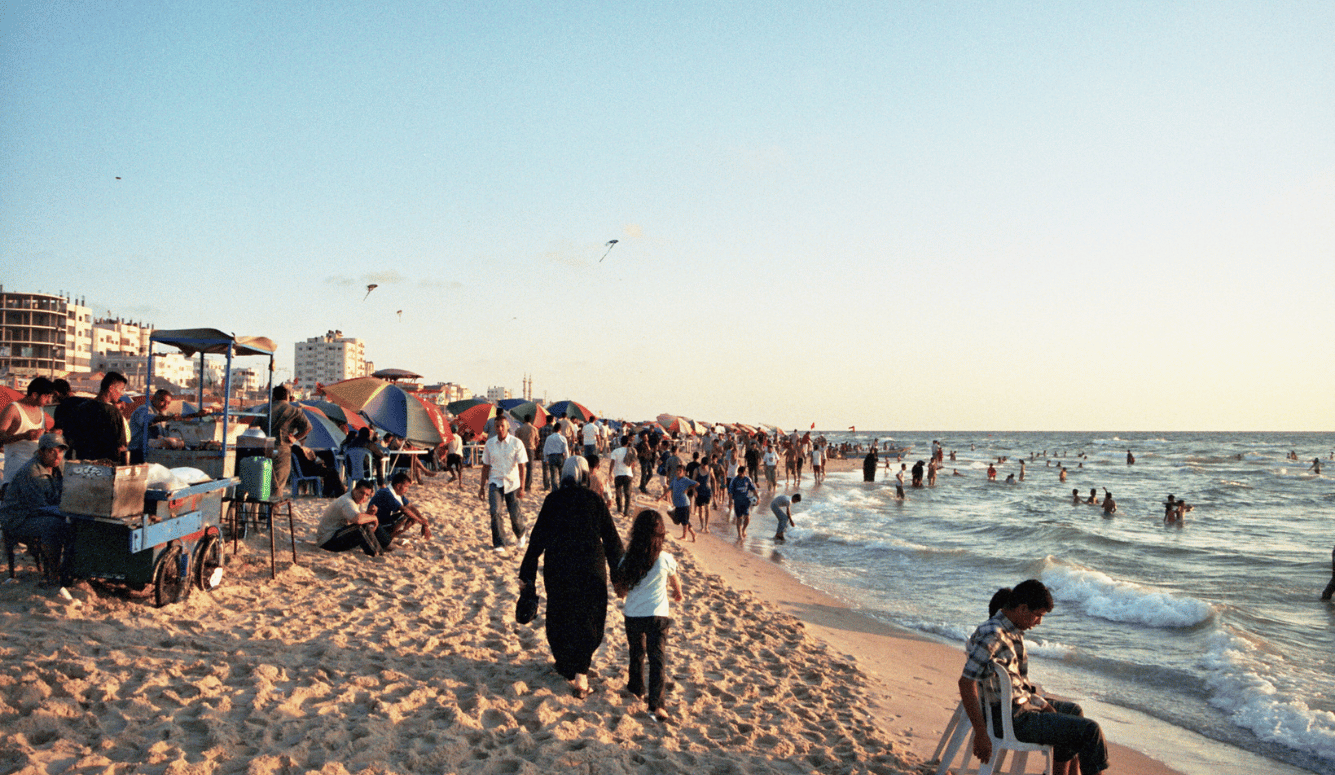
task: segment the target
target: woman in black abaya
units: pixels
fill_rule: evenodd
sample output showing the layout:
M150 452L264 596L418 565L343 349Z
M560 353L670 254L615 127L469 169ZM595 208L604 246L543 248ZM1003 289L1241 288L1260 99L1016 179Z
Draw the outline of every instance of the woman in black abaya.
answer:
M520 568L520 581L526 587L535 586L539 557L545 554L543 576L547 597L545 629L557 672L570 681L575 696L581 698L589 694L588 674L593 654L603 640L608 598L608 568L617 566L623 553L623 545L604 499L587 488L588 464L582 456L572 456L567 462L560 487L548 495L533 526L528 547Z

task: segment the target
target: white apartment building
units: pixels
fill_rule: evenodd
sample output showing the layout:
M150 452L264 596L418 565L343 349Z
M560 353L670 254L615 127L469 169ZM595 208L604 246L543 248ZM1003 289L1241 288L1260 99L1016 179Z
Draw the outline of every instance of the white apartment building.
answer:
M465 386L450 382L425 386L424 391L432 394L436 403L442 406L457 401L473 398L473 391Z
M492 386L487 389L486 395L488 400L494 402L507 399L512 398L512 391L506 388L498 386Z
M82 300L76 301L72 299L67 302L66 369L73 372L90 372L94 370L92 362L93 352L93 318L91 309L83 305Z
M151 325L128 322L121 319L102 318L94 321L92 327L92 353L101 354L146 355L149 348L149 340L153 330Z
M373 370L373 365L365 360L365 347L362 340L352 337L345 337L341 331L331 329L325 335L311 338L295 344L294 373L294 382L304 388L313 389L316 384L328 384L346 379L369 375Z
M118 351L104 354L95 354L92 358L90 371L101 372L117 371L127 377L129 389L136 392L145 390L145 381L147 377L147 355L129 355ZM160 353L154 358L153 371L155 380L162 379L182 388L192 386L197 370L197 362L178 352Z

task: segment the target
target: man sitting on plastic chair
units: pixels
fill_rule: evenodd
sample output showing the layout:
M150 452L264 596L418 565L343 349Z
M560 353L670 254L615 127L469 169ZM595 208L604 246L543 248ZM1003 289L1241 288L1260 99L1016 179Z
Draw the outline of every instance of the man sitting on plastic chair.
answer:
M1053 746L1054 775L1096 775L1109 767L1103 733L1097 722L1084 718L1077 704L1042 697L1037 687L1028 681L1027 656L1023 632L1038 625L1054 606L1053 598L1042 582L1031 578L1010 590L1000 610L974 632L966 646L967 660L959 682L961 701L974 731L974 755L986 763L993 755L991 739L987 733L978 688L980 681L995 688L999 673L991 668L992 662L1002 667L1010 680L1014 734L1019 741ZM990 702L998 695L995 689L987 692ZM1079 769L1071 766L1071 760L1079 756Z

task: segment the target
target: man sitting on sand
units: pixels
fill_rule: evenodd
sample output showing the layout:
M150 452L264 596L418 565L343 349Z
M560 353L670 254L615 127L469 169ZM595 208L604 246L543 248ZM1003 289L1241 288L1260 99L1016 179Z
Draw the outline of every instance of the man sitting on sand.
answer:
M381 489L371 498L369 513L375 514L380 527L388 531L391 538L397 537L406 532L414 524L420 525L422 539L431 540L431 533L428 521L419 509L409 501L407 492L412 483L411 477L405 472L400 471L392 475L389 486Z
M372 507L362 512L359 507L367 501L375 487L374 480L361 479L354 483L352 490L330 503L323 514L317 528L316 543L323 549L334 552L341 552L359 547L369 556L376 556L389 548L391 539L387 530L380 528Z
M1054 746L1053 775L1070 775L1070 761L1078 755L1080 775L1096 775L1108 768L1106 745L1099 723L1083 717L1081 708L1073 703L1045 698L1028 679L1027 653L1023 632L1039 625L1054 606L1053 597L1041 581L1030 579L1019 584L1006 595L1002 608L971 635L966 646L967 661L958 683L962 703L974 730L974 753L980 761L987 762L992 757L992 743L986 729L979 692L980 682L988 701L994 701L999 692L998 677L991 664L1001 665L1010 683L1011 708L993 710L1012 713L1015 736L1021 741Z

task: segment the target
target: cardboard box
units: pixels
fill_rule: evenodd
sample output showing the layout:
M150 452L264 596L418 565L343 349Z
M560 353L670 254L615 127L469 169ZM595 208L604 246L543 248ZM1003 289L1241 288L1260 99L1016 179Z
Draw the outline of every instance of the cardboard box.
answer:
M137 516L144 513L148 465L114 466L80 462L68 462L64 467L64 481L60 509L68 513L105 517L118 517Z

